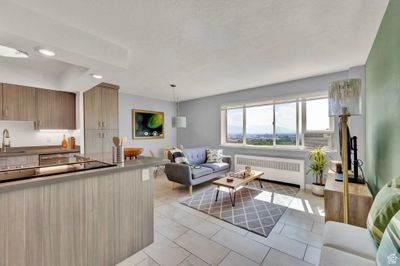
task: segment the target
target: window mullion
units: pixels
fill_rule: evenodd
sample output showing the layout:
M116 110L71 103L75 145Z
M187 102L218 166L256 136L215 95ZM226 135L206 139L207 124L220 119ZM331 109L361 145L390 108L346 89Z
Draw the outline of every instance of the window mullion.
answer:
M229 111L225 110L224 112L224 116L223 118L225 122L224 123L225 127L224 125L224 144L228 143L228 117L227 112Z
M276 126L275 128L276 123L275 118L276 118L275 113L275 102L273 105L273 146L276 146Z
M246 125L246 109L244 106L243 111L243 145L244 145L248 144L246 142L247 135L246 137L247 134Z
M303 99L301 105L302 103L302 144L304 147L304 135L306 132L306 126L307 118L306 120L307 115L305 114L307 114L306 105L306 100Z
M296 146L299 146L299 100L297 100L296 103Z

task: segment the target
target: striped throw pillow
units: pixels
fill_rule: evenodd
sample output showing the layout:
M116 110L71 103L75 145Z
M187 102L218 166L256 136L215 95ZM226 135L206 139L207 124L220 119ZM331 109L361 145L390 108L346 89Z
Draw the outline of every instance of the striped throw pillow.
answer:
M368 215L367 222L367 228L370 232L376 243L378 247L381 240L384 232L387 226L391 219L400 209L400 188L393 188L386 185L378 192L375 198Z
M380 245L378 249L377 254L376 261L378 266L395 265L400 265L400 210L390 221L385 231Z

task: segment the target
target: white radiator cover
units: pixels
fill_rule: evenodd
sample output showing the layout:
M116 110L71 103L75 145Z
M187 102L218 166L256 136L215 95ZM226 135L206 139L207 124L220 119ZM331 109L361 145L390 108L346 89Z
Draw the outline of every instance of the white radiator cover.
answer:
M252 169L262 171L264 172L262 179L277 181L298 185L303 189L305 188L305 179L304 164L304 160L298 159L292 159L271 157L257 156L243 155L237 154L234 156L235 166L235 171L243 170L246 165L252 166Z

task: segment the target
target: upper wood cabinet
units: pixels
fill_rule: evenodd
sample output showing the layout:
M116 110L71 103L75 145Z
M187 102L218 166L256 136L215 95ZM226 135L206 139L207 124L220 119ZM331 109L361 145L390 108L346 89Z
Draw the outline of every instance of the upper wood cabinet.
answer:
M75 93L66 92L42 89L12 84L0 83L0 120L27 121L35 121L35 129L76 129L76 97Z
M17 85L11 84L3 84L2 101L2 119L5 120L30 121L35 121L37 116L36 92L35 88Z
M106 87L101 87L102 91L102 105L103 125L102 123L103 129L107 129L114 130L118 129L118 92L119 91L114 88Z
M116 86L102 83L84 93L84 117L85 129L89 129L96 130L101 129L114 130L118 130L118 87Z
M76 116L75 99L76 95L73 93L58 91L49 90L43 89L37 89L37 112L36 129L76 129Z

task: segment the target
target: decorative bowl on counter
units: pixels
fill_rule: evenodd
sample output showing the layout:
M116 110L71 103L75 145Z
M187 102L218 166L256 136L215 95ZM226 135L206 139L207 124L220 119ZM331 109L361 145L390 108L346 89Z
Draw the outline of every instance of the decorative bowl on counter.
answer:
M132 159L136 159L139 155L143 153L144 149L145 148L125 148L124 151L124 155L125 161L127 158Z

